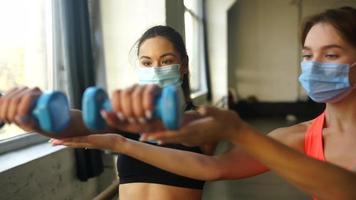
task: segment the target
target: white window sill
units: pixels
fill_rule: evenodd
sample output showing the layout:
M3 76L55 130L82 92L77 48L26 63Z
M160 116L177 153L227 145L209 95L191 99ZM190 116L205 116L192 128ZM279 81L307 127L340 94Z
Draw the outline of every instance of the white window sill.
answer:
M55 152L63 149L67 147L61 146L52 146L50 143L46 142L50 139L46 139L43 137L44 142L43 142L26 147L25 147L11 151L6 152L2 154L0 154L0 173L11 169L20 166L29 162L48 155Z

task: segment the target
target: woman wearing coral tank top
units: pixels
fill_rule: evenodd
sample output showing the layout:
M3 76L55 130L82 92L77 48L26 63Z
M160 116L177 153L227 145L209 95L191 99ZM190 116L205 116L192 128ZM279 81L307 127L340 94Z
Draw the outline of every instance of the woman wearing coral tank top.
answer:
M160 132L149 135L149 139L159 140L163 143L180 142L186 144L195 145L222 139L227 139L239 146L234 148L229 152L213 159L217 160L212 166L218 162L221 164L215 168L219 173L218 179L234 179L259 174L268 170L272 170L300 189L308 193L316 199L330 199L335 200L356 199L356 63L356 9L349 7L345 7L337 9L331 9L308 19L303 27L301 38L303 59L301 63L301 74L299 78L300 83L308 94L314 101L326 104L325 111L316 119L293 126L274 130L267 137L250 127L240 119L236 113L203 106L199 111L203 119L195 120L176 132Z

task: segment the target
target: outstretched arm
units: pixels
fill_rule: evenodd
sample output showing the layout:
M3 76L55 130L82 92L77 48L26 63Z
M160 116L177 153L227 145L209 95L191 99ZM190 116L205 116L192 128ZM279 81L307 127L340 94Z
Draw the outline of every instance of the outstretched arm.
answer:
M35 120L30 117L30 110L33 103L43 92L38 88L34 88L22 87L20 88L14 88L8 91L5 95L0 98L0 121L7 123L13 123L15 124L24 130L30 132L35 132L39 133L48 137L58 138L62 138L72 136L86 135L96 133L86 128L83 122L80 111L74 109L70 111L71 118L68 127L60 133L52 133L46 132L40 129Z
M351 199L356 199L356 193L355 189L356 185L356 173L347 170L330 163L320 161L309 157L277 141L260 134L252 129L248 128L249 130L244 131L244 135L234 134L231 138L231 140L238 144L253 156L274 171L302 190L320 199ZM258 143L258 146L252 145Z
M46 132L40 128L34 119L30 117L30 110L34 101L42 95L42 91L36 87L34 88L22 87L20 88L14 88L8 91L4 96L0 97L0 122L9 123L9 124L13 123L28 132L35 132L51 138L63 138L93 134L98 133L116 132L120 129L130 132L138 132L146 130L147 127L155 127L158 129L163 127L161 123L157 120L151 120L150 126L139 123L130 123L126 121L120 121L117 117L117 113L113 112L103 112L103 117L107 117L109 125L105 130L95 131L88 129L85 125L82 118L82 111L74 109L70 110L70 121L68 127L59 133ZM155 123L155 126L151 125Z
M75 148L91 148L106 149L114 152L118 152L130 156L147 163L170 172L184 176L200 180L209 180L232 179L241 178L256 175L267 170L266 167L236 146L220 155L208 155L162 147L127 139L120 135L116 134L101 134L58 140L52 140L53 145L64 145Z
M194 121L185 126L178 131L170 131L154 133L147 138L159 140L163 143L174 142L182 142L187 144L196 145L202 142L213 141L223 139L227 139L238 145L245 150L249 154L269 168L277 173L302 190L321 199L356 199L356 174L352 172L330 163L324 162L308 157L302 153L276 140L261 134L242 121L236 113L231 111L225 111L214 108L203 108L199 111L205 118Z

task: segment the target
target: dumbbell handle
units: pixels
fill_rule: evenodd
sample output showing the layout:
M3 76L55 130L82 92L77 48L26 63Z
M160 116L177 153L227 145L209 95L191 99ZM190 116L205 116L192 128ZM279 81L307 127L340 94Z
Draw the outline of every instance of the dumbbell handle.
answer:
M154 117L161 119L163 123L167 129L178 129L181 123L181 120L184 108L184 101L183 94L181 88L174 85L170 85L162 89L162 92L156 96L154 110ZM83 97L82 106L83 118L84 122L89 129L96 130L104 130L106 126L105 120L101 117L100 112L101 110L112 111L111 103L106 93L103 89L95 87L89 87L84 93Z

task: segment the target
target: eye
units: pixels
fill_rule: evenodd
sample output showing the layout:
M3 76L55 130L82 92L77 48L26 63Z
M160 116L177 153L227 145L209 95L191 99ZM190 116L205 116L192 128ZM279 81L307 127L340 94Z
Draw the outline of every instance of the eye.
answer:
M302 56L303 60L308 60L312 59L312 56L314 55L310 54L303 54Z
M142 60L141 65L147 67L149 67L153 64L149 61L143 61Z
M173 60L169 59L165 59L161 61L161 64L164 65L169 65L173 63Z
M332 59L333 61L333 59L337 59L339 56L336 54L327 54L324 56L328 59Z

